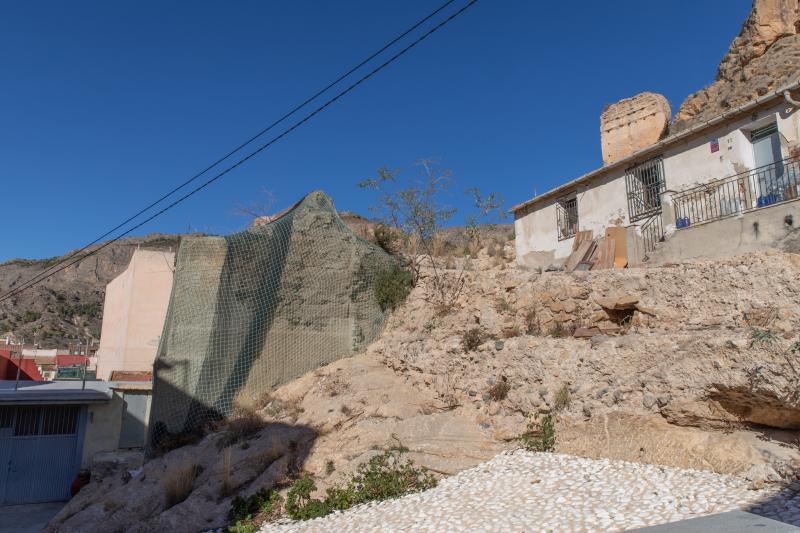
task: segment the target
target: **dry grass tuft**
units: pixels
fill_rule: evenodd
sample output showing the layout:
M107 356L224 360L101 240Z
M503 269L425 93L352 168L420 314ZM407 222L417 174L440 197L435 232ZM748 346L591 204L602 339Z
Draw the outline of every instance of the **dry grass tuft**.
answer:
M237 408L230 419L225 422L224 429L222 434L217 442L218 449L222 449L233 445L252 437L265 427L265 421L254 410L247 408Z
M221 475L221 487L220 491L222 497L226 497L232 494L234 489L231 474L231 447L226 447L223 453L223 457Z
M186 500L191 493L196 479L200 472L200 468L195 462L187 462L167 472L162 482L162 486L165 498L166 510Z

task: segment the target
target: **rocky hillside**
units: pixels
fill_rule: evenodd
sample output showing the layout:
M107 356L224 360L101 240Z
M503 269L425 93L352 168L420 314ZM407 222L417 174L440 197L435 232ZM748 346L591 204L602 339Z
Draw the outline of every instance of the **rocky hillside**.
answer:
M526 271L513 265L513 241L501 249L484 249L466 263L437 266L452 281L463 270L465 284L449 309L437 306L433 270L428 270L402 307L394 312L381 338L364 354L330 364L261 397L255 430L251 416L146 463L131 475L98 471L91 484L69 503L50 526L50 531L107 531L109 527L125 531L204 530L225 525L234 494L248 496L262 488L279 487L302 470L312 474L321 491L396 439L408 447L412 458L440 475L451 475L516 446L531 422L549 415L555 420L556 451L587 457L599 457L698 469L740 476L754 487L793 480L800 465L800 368L797 333L800 329L800 255L781 253L758 253L716 262L698 262L643 269L567 273ZM167 504L166 488L185 471L193 472L184 501Z
M718 68L715 82L687 98L678 110L671 128L673 133L703 122L796 80L800 63L800 7L797 0L754 0L752 10L739 35L733 42Z
M152 249L176 249L179 235L152 234L148 236L122 239L108 246L97 253L59 272L36 286L0 303L0 335L11 333L32 343L34 339L45 348L65 347L76 338L84 339L88 337L99 340L105 285L126 268L136 246ZM41 260L14 259L0 264L0 293L5 294L47 270L62 258L71 255L67 252L64 256Z

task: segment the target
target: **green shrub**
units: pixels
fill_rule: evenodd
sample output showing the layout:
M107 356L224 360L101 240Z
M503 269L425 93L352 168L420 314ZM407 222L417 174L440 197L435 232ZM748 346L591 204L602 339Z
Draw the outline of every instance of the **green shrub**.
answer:
M547 413L542 418L541 423L538 419L538 415L530 416L526 427L526 431L519 437L519 439L524 448L530 451L545 452L550 452L554 450L556 437L554 420L551 414Z
M31 322L35 322L37 320L41 317L41 313L36 311L27 310L22 317L22 322L26 324Z
M478 326L467 331L462 338L462 347L465 353L468 353L476 349L487 340L487 336L484 330Z
M382 310L394 309L404 302L411 290L413 281L412 274L408 271L395 265L393 268L379 272L376 276L374 282L375 297Z
M402 455L409 450L399 445L372 457L368 462L361 464L345 483L327 488L325 500L311 498L311 494L316 488L315 483L307 476L297 480L288 492L285 507L287 514L292 518L298 520L307 520L326 515L336 510L345 510L357 505L372 501L381 501L399 497L409 493L428 489L436 486L436 481L432 474L424 468L416 467L413 461L404 459Z
M774 344L778 341L778 336L773 331L765 329L751 328L751 346L762 346Z
M229 513L229 520L234 523L228 527L228 533L253 533L259 528L254 517L261 515L274 515L278 513L283 502L283 498L274 490L261 489L246 499L239 496L233 499Z

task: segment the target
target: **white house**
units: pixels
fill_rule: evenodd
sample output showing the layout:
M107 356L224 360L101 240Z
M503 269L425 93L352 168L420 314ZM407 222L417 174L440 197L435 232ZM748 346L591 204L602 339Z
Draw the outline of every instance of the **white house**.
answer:
M562 264L573 251L573 242L577 232L590 230L596 239L612 226L627 228L630 265L660 253L670 260L727 254L775 246L795 226L793 214L798 212L800 187L800 98L791 95L800 87L800 80L776 91L768 93L702 124L665 136L670 111L663 96L646 93L610 106L601 117L601 139L605 165L514 207L517 258L522 265L544 267ZM722 239L710 246L697 239ZM727 238L731 231L744 232L735 239ZM641 251L635 258L631 243Z

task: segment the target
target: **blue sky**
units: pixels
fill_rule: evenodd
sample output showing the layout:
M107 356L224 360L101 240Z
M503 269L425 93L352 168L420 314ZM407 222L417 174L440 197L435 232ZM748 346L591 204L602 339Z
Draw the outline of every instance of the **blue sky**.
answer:
M45 258L82 246L229 150L441 4L443 0L393 0L185 2L75 2L6 2L0 14L0 181L4 202L0 261L14 257ZM649 89L667 96L675 111L688 94L712 82L717 65L750 10L747 0L644 2L640 0L535 2L528 0L481 0L462 16L309 123L211 187L137 232L183 232L190 229L222 234L240 230L247 222L235 213L236 206L258 199L263 189L271 191L280 209L312 189L326 190L340 209L366 213L373 196L354 185L383 166L407 168L420 158L435 157L452 170L459 190L474 187L501 193L509 206L601 165L598 119L604 105ZM469 198L456 194L452 203L463 208Z

